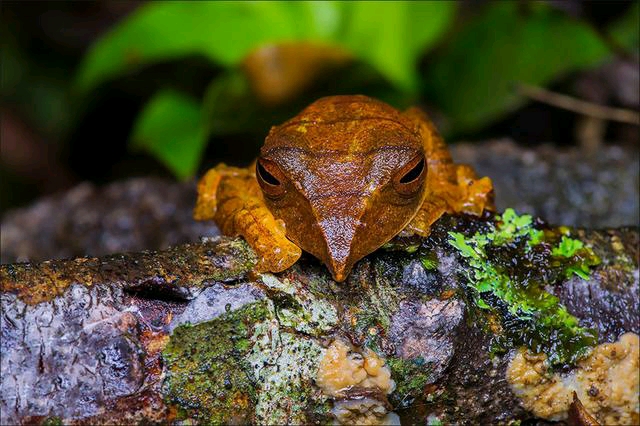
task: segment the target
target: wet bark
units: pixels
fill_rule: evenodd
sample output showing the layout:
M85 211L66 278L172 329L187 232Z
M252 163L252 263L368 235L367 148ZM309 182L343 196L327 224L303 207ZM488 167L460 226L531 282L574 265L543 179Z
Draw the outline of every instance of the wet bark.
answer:
M533 417L524 410L505 379L505 370L516 346L495 351L495 332L487 327L487 317L474 301L465 273L469 269L460 253L449 243L451 230L470 233L485 229L493 218L443 217L427 239L397 242L361 260L345 283L333 283L324 267L306 255L293 268L280 274L258 275L250 272L256 258L242 241L224 238L183 245L161 251L0 266L2 309L2 379L0 404L1 424L50 421L124 423L192 418L200 422L227 423L309 423L330 421L335 402L314 383L320 357L333 339L340 338L357 347L369 347L385 359L397 386L385 402L406 422L424 424L429 417L448 423L492 424ZM638 228L604 230L572 230L572 236L584 242L602 261L590 270L588 280L570 274L547 286L582 324L598 331L598 343L615 341L623 332L638 332Z

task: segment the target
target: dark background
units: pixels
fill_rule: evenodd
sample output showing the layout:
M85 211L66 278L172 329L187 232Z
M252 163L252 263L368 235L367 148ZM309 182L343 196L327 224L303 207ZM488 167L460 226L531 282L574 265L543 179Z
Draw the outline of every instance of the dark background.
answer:
M145 2L138 1L56 2L21 2L5 1L0 4L2 24L0 34L3 46L1 102L0 212L29 203L41 196L65 190L85 180L100 184L128 177L153 175L172 178L170 171L148 153L129 149L128 141L136 116L159 85L167 85L197 96L203 92L211 80L222 72L221 68L198 56L151 65L100 86L87 98L79 101L71 89L71 82L84 55L98 38ZM575 129L580 115L531 100L520 108L472 133L459 132L451 139L472 141L508 137L526 145L550 143L560 146L581 145ZM636 51L624 52L602 66L565 75L549 84L549 89L605 105L637 109L638 73ZM219 135L210 139L199 171L221 160L233 164L243 164L255 156L260 142L259 133ZM585 2L567 0L549 2L557 11L601 30L629 11L632 2L615 1ZM638 126L609 122L603 137L603 144L619 144L637 150L639 145ZM463 1L456 19L461 22L488 6L486 1ZM420 70L428 68L432 55L438 52L437 48L426 53L420 62ZM438 120L438 113L424 96L418 102ZM327 85L320 93L332 90ZM441 44L446 45L447 35Z

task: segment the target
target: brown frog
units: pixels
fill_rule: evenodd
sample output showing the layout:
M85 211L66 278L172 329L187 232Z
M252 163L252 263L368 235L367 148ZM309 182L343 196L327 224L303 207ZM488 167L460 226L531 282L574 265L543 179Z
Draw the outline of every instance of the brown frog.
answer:
M365 96L330 96L317 100L289 121L271 128L257 160L249 168L235 168L222 164L208 171L200 181L194 217L200 220L214 219L225 235L242 235L261 258L256 267L259 272L279 272L293 265L304 250L321 260L338 283L345 279L356 262L400 233L427 236L431 226L444 212L480 215L486 209L493 210L491 180L486 177L478 179L470 166L454 164L444 142L427 116L415 107L401 112L382 102Z

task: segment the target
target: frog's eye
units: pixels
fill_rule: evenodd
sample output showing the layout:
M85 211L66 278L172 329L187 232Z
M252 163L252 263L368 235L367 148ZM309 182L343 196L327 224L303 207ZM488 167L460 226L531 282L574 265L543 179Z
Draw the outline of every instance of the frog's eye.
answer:
M401 168L393 180L393 186L398 193L403 196L413 196L418 192L422 185L426 173L426 162L423 155L418 155Z
M272 198L276 198L284 194L285 188L283 183L286 178L278 166L272 161L260 158L259 158L256 164L256 177L261 188L266 196Z

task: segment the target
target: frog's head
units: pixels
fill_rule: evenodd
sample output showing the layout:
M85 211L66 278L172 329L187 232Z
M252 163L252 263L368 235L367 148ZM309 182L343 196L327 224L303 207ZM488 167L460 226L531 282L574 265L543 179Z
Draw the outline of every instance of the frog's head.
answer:
M427 164L422 140L410 121L399 112L386 104L363 96L336 96L318 100L293 119L271 129L256 165L256 174L269 208L275 217L284 221L288 238L304 250L314 255L326 264L335 280L344 281L355 262L378 248L402 230L418 211L426 195Z

